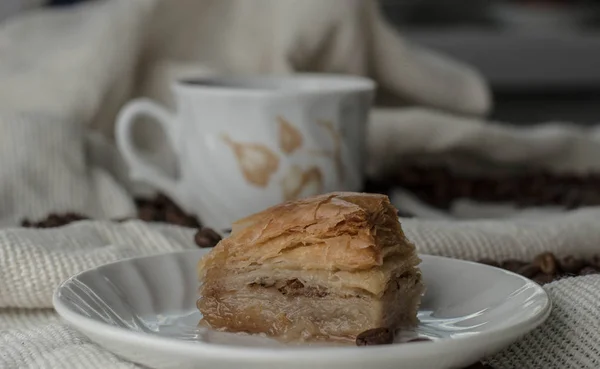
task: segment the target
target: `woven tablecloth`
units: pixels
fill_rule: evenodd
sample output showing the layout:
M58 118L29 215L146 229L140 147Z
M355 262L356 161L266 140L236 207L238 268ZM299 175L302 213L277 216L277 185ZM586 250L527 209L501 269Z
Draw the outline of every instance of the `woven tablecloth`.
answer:
M360 0L302 1L266 0L259 3L242 0L155 1L151 0L98 0L78 6L38 10L0 24L0 218L3 227L0 231L0 368L135 368L105 351L59 321L51 308L51 294L62 280L79 271L122 258L194 248L191 229L132 221L119 223L102 220L78 222L65 227L44 230L17 228L21 218L38 219L53 211L75 211L100 219L134 216L133 195L149 189L127 180L127 171L110 142L114 117L120 106L132 96L147 95L170 105L169 82L179 76L212 72L292 73L297 70L318 70L370 75L382 86L381 100L418 104L427 109L375 110L369 128L369 175L376 178L393 169L395 161L415 155L444 156L458 151L501 164L529 164L552 170L586 171L599 169L597 129L582 129L556 123L525 129L487 122L473 116L484 114L491 105L486 83L466 66L417 47L398 37L377 12L374 3ZM412 219L402 220L406 233L422 252L473 260L514 258L528 260L541 251L588 256L600 250L600 208L585 208L552 216L473 221ZM547 323L490 361L496 369L574 369L599 367L600 277L592 276L565 279L545 286L554 303L554 310ZM162 143L148 126L139 133L143 143L153 148L157 157L165 159Z

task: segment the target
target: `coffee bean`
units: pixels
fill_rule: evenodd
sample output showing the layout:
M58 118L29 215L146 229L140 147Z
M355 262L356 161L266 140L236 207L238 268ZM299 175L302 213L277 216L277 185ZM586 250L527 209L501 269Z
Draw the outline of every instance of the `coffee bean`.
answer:
M199 228L200 224L195 216L193 216L186 213L171 200L163 194L159 194L151 199L136 199L135 202L138 209L138 218L145 221L152 222L163 222L176 225L193 228Z
M382 327L384 328L376 328L368 330L359 334L356 338L356 346L366 346L379 345L392 344L394 341L394 332L388 328Z
M165 195L161 193L159 193L154 199L153 204L154 202L155 207L160 208L165 208L169 206L174 204L170 198Z
M553 253L548 252L538 255L534 260L534 264L538 266L542 273L549 275L555 275L558 271L558 267L556 259Z
M165 222L168 223L185 227L195 228L199 227L198 220L194 217L188 215L178 210L172 209L174 210L168 209L165 213Z
M160 217L158 211L153 207L148 205L144 205L138 209L137 215L139 219L148 222L152 222L156 221L161 218Z
M214 247L222 238L217 232L210 228L205 227L198 230L195 235L194 238L196 245L202 248L207 248Z
M584 267L579 273L579 275L583 276L595 274L600 274L600 269L590 266L586 266L588 267Z
M572 256L567 256L563 258L559 261L560 269L566 273L571 274L578 274L583 267L585 266L585 262L583 260L576 258Z
M165 208L164 214L164 218L165 222L172 224L179 224L186 221L185 220L186 216L183 212L176 208L170 206Z

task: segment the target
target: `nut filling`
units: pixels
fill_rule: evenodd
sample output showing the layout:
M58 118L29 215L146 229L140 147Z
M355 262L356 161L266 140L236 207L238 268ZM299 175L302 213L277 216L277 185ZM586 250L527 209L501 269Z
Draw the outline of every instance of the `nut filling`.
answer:
M268 282L264 280L257 282L250 283L248 286L251 288L271 288L275 289L284 296L293 297L299 296L310 297L324 297L330 295L324 288L319 286L317 287L306 286L297 278L292 279L280 282Z

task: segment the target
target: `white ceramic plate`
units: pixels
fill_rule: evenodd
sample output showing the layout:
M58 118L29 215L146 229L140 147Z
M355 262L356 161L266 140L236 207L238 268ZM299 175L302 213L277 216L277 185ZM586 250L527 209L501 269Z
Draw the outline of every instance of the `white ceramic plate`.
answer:
M551 304L544 290L534 283L515 274L484 265L451 259L424 255L421 267L428 287L419 315L421 322L416 334L432 338L433 342L420 342L364 347L287 346L262 337L215 332L196 326L201 316L195 307L197 286L196 262L208 250L196 250L187 252L124 260L84 272L65 281L54 294L54 305L58 313L69 323L93 341L126 359L154 368L242 368L246 369L339 368L447 369L463 367L499 350L542 323L550 313Z

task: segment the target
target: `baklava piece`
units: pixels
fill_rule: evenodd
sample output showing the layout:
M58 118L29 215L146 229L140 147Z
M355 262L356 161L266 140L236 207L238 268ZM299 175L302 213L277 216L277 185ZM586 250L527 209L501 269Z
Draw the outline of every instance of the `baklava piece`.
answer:
M380 327L393 329L414 327L417 323L417 312L423 289L415 246L407 240L401 228L395 209L384 195L356 193L332 193L278 205L238 221L233 226L231 236L223 240L200 261L198 268L201 283L198 307L203 315L202 323L215 329L232 332L262 333L287 341L336 340L353 340L363 331Z

